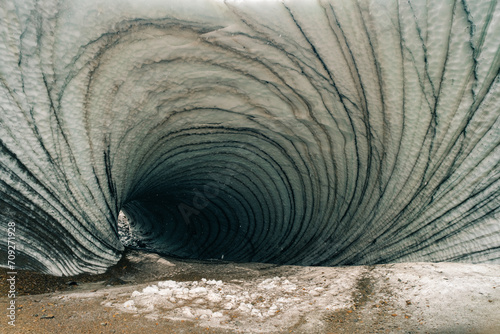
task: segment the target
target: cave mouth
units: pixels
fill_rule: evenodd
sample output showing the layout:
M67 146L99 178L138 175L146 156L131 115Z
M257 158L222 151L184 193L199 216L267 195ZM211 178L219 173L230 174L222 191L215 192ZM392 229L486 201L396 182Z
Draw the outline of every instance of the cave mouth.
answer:
M118 223L123 244L130 247L137 247L173 256L197 259L222 259L237 261L272 261L285 262L281 257L281 245L293 242L286 232L292 229L294 200L300 200L300 196L292 197L297 187L291 184L290 177L298 178L295 169L283 168L294 160L281 147L287 143L280 143L278 139L272 140L258 132L244 129L218 128L211 126L192 125L195 130L191 128L177 131L166 136L161 145L155 144L148 148L139 169L128 177L130 185L126 187L128 191Z
M157 1L145 6L133 1L114 4L62 0L60 6L45 2L15 1L0 14L6 37L0 40L0 101L0 232L7 233L6 225L16 223L17 250L23 267L61 275L103 271L118 261L124 248L117 235L117 219L120 209L127 217L130 240L157 252L187 258L311 265L338 265L425 261L500 262L500 123L499 112L500 73L498 28L500 7L486 1L452 2L318 1ZM8 250L6 238L0 241L0 251Z
M292 159L283 155L279 156L269 143L264 143L258 138L249 138L242 131L238 136L225 134L232 140L223 143L217 141L221 136L211 137L191 135L188 143L171 149L162 147L163 153L152 163L155 167L145 168L146 172L138 177L131 193L123 205L118 218L118 229L121 242L126 247L142 249L176 257L204 260L219 259L241 262L261 262L288 263L295 260L286 251L287 247L291 249L297 240L292 234L295 219L294 208L302 196L293 196L296 190L290 181L290 176L297 177L296 170L286 170L275 158L281 158L281 163Z

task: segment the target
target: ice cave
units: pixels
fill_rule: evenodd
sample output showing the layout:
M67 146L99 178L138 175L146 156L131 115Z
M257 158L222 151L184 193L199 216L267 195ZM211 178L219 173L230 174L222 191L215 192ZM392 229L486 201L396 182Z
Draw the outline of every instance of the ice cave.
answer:
M102 272L119 260L124 248L118 232L118 214L125 213L132 234L142 248L180 258L327 266L412 262L500 263L500 7L495 1L247 0L196 0L188 1L6 0L0 7L0 263L7 264L8 228L15 225L17 267L55 275Z

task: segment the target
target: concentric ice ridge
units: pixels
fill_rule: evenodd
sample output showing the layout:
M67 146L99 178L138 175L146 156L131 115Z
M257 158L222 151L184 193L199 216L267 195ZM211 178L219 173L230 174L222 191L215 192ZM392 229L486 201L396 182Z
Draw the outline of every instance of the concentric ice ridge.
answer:
M423 261L500 262L500 5L495 1L403 1L333 0L299 1L204 0L186 1L8 0L0 2L0 263L7 266L8 227L15 226L16 267L58 275L102 272L118 261L124 248L118 236L117 221L120 210L129 218L131 232L143 248L177 257L324 266Z

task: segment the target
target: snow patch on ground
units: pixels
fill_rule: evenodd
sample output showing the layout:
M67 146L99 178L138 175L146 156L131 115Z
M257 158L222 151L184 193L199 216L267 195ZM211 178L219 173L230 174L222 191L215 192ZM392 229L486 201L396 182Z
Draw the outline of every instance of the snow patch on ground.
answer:
M249 281L233 280L227 281L202 279L198 281L190 281L178 282L172 280L160 281L130 294L130 298L121 304L115 304L121 311L142 313L153 319L166 318L173 320L195 320L202 326L213 326L231 329L252 325L254 332L274 331L284 324L288 326L294 323L298 323L303 315L318 310L329 311L351 307L353 302L351 292L356 282L356 278L359 273L353 268L351 274L342 276L337 280L327 279L318 275L314 275L308 278L287 277L260 278Z
M53 303L87 302L90 298L99 299L99 304L113 309L113 314L124 313L161 325L167 323L208 328L218 333L217 328L230 332L259 333L287 333L291 331L303 334L337 332L352 333L356 332L397 333L407 332L424 333L500 333L500 266L484 264L432 263L406 263L369 266L341 267L316 267L274 266L253 263L243 264L221 263L179 262L172 259L161 261L161 256L134 252L126 256L135 270L119 278L129 284L109 287L82 284L79 288L84 290L50 296ZM202 279L203 276L216 279Z

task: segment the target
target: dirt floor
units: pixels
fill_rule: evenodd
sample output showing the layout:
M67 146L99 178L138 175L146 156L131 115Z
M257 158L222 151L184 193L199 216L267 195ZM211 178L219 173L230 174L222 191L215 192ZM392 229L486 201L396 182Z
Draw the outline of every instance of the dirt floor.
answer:
M10 304L8 275L6 269L1 269L0 304L4 314L0 327L0 333L261 333L500 333L500 266L441 263L410 263L372 266L325 267L278 266L273 264L182 261L138 251L129 251L116 266L101 275L82 275L74 277L53 277L30 272L17 271L14 326L10 325L7 308Z

